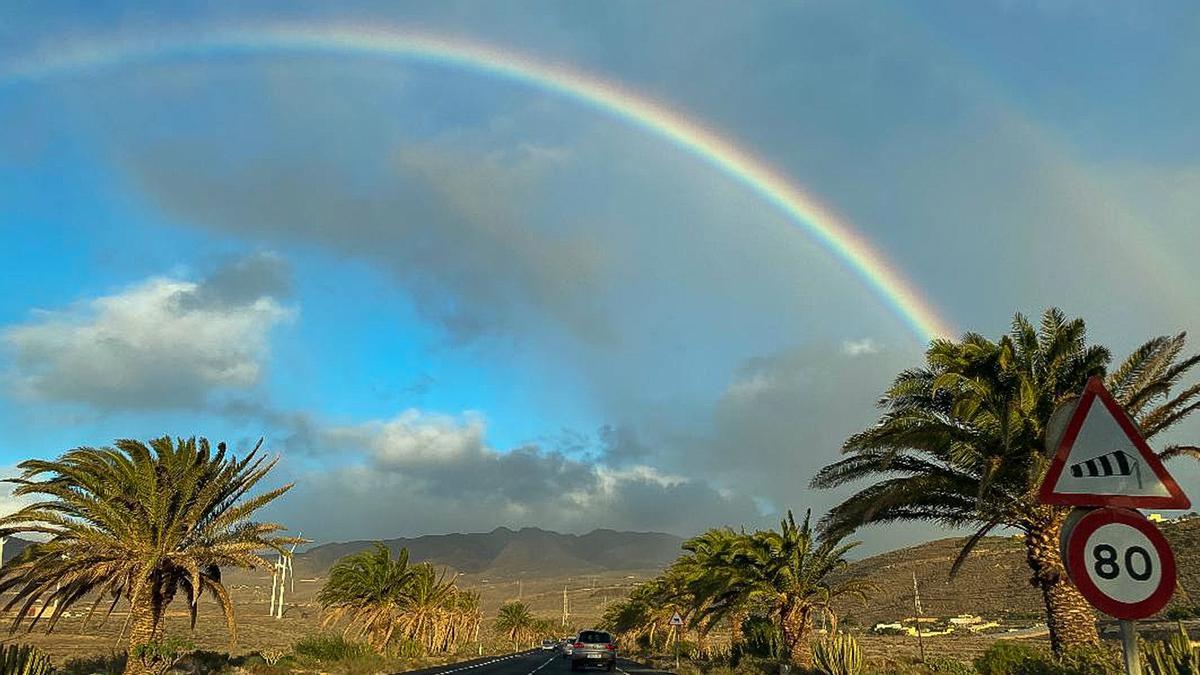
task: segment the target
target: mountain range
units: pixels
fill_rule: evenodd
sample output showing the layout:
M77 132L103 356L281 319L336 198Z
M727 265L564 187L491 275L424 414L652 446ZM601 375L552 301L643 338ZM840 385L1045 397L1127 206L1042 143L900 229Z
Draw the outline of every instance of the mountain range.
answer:
M557 577L632 570L657 570L666 566L680 554L683 538L671 534L648 532L622 532L606 529L598 529L583 535L564 534L531 527L514 530L501 527L486 533L448 534L378 540L393 553L407 547L412 562L429 561L461 573L513 578L521 576L538 577ZM323 575L339 558L371 548L376 541L356 541L318 545L295 555L294 566L298 577Z

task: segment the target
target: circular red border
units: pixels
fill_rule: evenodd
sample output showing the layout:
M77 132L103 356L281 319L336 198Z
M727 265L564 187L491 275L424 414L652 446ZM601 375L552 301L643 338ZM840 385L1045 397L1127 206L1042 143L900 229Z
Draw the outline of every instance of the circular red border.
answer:
M1125 509L1103 508L1088 512L1076 522L1069 535L1066 564L1069 576L1086 599L1103 612L1118 619L1135 620L1150 616L1164 608L1176 588L1177 574L1174 556L1166 539L1152 523L1138 512ZM1133 527L1145 535L1156 548L1162 567L1159 586L1148 598L1136 603L1124 603L1105 595L1095 584L1088 573L1083 549L1090 535L1102 526L1113 523L1120 523Z

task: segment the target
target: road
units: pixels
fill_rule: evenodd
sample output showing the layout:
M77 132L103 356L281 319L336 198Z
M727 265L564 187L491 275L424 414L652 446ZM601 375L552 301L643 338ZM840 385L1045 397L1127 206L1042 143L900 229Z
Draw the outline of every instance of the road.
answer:
M535 675L571 675L570 662L557 651L551 652L537 650L497 657L487 657L413 672L419 675ZM625 675L670 675L664 671L654 670L631 661L619 658L616 671ZM593 668L585 671L592 674L603 673L603 669Z

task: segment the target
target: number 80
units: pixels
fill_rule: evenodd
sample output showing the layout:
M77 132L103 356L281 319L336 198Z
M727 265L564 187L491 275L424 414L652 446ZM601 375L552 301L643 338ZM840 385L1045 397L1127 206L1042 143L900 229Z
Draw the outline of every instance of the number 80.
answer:
M1148 581L1153 574L1153 562L1151 556L1143 547L1135 545L1125 549L1124 560L1124 567L1129 576L1136 581ZM1096 575L1103 579L1108 580L1116 579L1121 574L1121 567L1118 562L1118 553L1116 548L1109 544L1099 544L1092 549L1094 562L1093 569ZM1140 557L1140 565L1135 566L1135 557Z

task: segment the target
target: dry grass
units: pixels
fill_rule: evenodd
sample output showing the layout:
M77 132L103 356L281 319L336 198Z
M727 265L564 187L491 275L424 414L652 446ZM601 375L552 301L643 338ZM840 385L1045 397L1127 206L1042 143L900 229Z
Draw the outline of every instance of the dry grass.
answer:
M187 638L199 649L241 655L288 651L294 642L305 635L321 632L321 611L315 597L325 579L319 578L296 579L296 592L286 594L287 606L282 620L267 617L270 594L270 578L266 573L234 571L226 575L225 582L234 598L238 632L238 644L231 645L225 623L217 605L209 600L202 601L199 620L194 631L190 629L185 605L179 600L168 609L167 634ZM654 572L639 573L602 573L584 578L535 579L499 581L479 576L462 576L458 581L463 588L479 590L485 615L485 629L501 604L520 596L538 616L556 619L561 618L563 586L568 586L572 623L564 632L594 625L602 613L604 604L623 597L633 584ZM72 659L104 657L125 647L120 635L127 616L123 610L116 611L103 625L96 619L84 630L81 615L87 610L85 605L63 619L53 633L48 635L40 628L29 634L23 628L15 634L0 633L0 644L14 642L32 644L48 653L55 664L62 664ZM10 623L13 614L4 618Z

